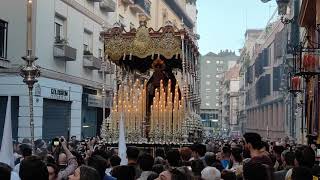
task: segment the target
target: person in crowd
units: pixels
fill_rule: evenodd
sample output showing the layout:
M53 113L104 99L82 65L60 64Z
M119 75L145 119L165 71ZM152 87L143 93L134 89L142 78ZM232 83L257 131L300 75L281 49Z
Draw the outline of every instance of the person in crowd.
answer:
M99 175L101 178L101 180L114 180L116 179L111 176L107 175L105 172L108 166L108 164L107 160L102 157L103 156L97 155L92 155L92 156L88 158L87 165L96 169L99 174Z
M231 168L230 155L231 157L231 149L229 145L227 145L223 147L222 150L222 158L221 162L224 168L224 169L228 169Z
M281 156L282 152L286 149L282 146L274 146L273 148L274 154L276 161L274 167L275 171L279 171L283 169L284 168L283 166L283 162Z
M32 147L28 144L21 144L19 148L21 152L22 156L22 159L21 157L20 162L27 157L31 156L32 154ZM19 174L20 168L20 163L19 163L14 167L14 171L18 174Z
M261 151L262 147L262 140L260 135L256 133L246 133L243 135L244 139L244 149L250 153L251 161L254 161L259 163L268 165L269 167L273 167L273 165L272 161L268 155L263 151Z
M243 176L244 180L273 180L272 175L269 170L270 167L268 165L253 161L250 160L250 161L244 164L243 171Z
M167 153L167 161L169 166L172 167L180 167L182 163L181 162L181 157L179 151L175 149L171 149L173 150L169 150Z
M297 167L302 167L307 168L311 171L314 166L315 162L315 153L311 147L307 146L298 146L295 151L295 155L294 166ZM294 169L289 169L286 175L286 180L292 180L292 175L293 171L292 170Z
M10 166L4 163L0 162L0 179L3 180L10 180L11 176L11 170L12 170Z
M310 169L306 167L296 167L292 169L292 178L290 179L295 180L313 180L313 177Z
M83 166L78 167L75 171L74 174L70 175L69 176L69 180L97 180L101 179L98 172L93 168L88 166L83 165Z
M204 159L207 166L211 166L212 167L216 160L216 157L214 153L212 152L206 152Z
M209 166L205 168L201 171L201 178L204 180L220 180L221 176L221 174L219 170L214 167L211 167Z
M134 166L127 165L123 165L121 166L117 166L113 168L112 175L114 177L118 180L135 180L136 178L136 170Z
M45 164L39 157L35 156L29 156L25 158L24 159L20 164L19 176L21 180L33 180L37 179L38 180L48 180L49 176L48 170L46 165Z
M221 179L226 180L237 180L237 178L236 174L232 171L228 170L223 170L221 173Z
M287 173L289 169L293 168L294 164L294 161L295 157L294 152L288 151L290 150L286 150L282 152L281 157L283 164L283 170L277 171L274 173L274 179L277 180L284 180Z
M231 156L232 166L231 171L235 173L235 174L238 178L242 177L243 173L243 161L242 152L242 148L238 147L240 146L234 146L236 147L232 148L231 152Z
M181 160L182 158L182 164L185 166L189 166L191 165L189 160L191 159L192 155L192 150L188 147L182 147L180 150Z
M165 169L164 165L160 164L154 164L152 167L152 171L158 174L158 175L165 170Z
M47 180L57 180L58 176L58 168L56 164L52 163L47 163L47 168L49 176L49 179Z
M58 174L58 178L56 179L60 180L67 179L70 174L74 173L74 172L78 166L77 160L75 156L71 153L67 146L67 143L64 137L61 137L59 140L62 148L65 153L61 153L59 154L58 165L59 172Z
M198 159L199 160L195 160L191 161L191 167L193 174L195 177L199 177L199 178L201 177L201 173L202 171L205 167L205 166L202 160Z
M178 168L173 168L162 172L156 180L192 180L195 178L192 176L192 172L185 167L180 167Z
M139 155L140 152L138 148L136 147L128 147L126 153L127 153L128 165L129 166L133 166L135 170L136 179L137 178L141 176L141 170L140 170L137 162Z
M143 153L145 154L140 155L138 159L138 163L140 168L142 171L140 177L136 180L147 180L148 176L155 173L152 171L152 167L154 164L154 158L149 154Z
M117 166L119 166L121 162L121 158L117 155L112 155L110 159L110 167L106 169L106 174L110 176L111 176L112 173L112 169Z
M158 178L159 174L153 173L154 174L150 174L147 179L148 180L154 180Z
M165 159L166 156L165 153L164 149L160 148L157 148L155 152L155 158L160 157L164 159Z
M202 144L194 144L194 146L193 144L191 148L192 152L192 157L193 159L191 160L204 159L204 156L206 152L206 146Z

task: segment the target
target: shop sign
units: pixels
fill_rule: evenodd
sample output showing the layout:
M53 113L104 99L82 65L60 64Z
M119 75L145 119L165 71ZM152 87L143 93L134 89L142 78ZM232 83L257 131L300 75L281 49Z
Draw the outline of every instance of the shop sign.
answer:
M67 101L71 100L70 99L70 92L67 90L59 89L55 88L51 88L50 91L50 98L53 99Z

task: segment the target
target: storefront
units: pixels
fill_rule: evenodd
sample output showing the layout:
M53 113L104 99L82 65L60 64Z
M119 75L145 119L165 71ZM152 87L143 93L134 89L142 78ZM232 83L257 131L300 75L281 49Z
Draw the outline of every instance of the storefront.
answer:
M82 116L81 120L82 126L82 138L90 137L95 136L100 134L101 127L103 120L103 114L102 97L101 95L97 95L96 91L92 92L92 90L90 95L84 88L84 92L82 96ZM106 119L110 114L111 100L111 96L107 95L105 102L105 109Z

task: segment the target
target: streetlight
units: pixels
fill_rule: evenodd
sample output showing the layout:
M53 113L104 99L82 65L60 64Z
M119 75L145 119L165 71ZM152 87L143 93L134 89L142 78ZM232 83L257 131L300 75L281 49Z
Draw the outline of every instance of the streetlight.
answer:
M30 123L30 131L32 146L34 145L34 127L33 106L33 87L34 85L37 81L37 79L40 75L40 68L33 63L38 59L37 57L33 55L32 48L32 0L27 0L27 55L21 58L26 61L26 65L23 66L20 70L20 74L23 78L23 82L27 84L28 85L29 93Z

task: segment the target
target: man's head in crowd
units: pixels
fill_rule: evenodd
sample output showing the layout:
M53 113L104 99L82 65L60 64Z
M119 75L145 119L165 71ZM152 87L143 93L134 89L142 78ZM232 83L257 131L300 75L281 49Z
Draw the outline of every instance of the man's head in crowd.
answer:
M32 155L32 149L30 145L28 144L21 144L19 149L20 149L22 156L25 158Z
M149 154L143 153L145 154L140 155L138 159L138 163L141 170L144 171L151 171L152 169L152 167L154 163L154 158Z
M288 167L292 167L294 166L295 154L296 153L287 150L285 151L283 151L281 155L281 158L284 166L288 168Z
M213 165L216 160L216 156L215 155L213 152L207 152L205 155L204 159L206 164L206 165L211 166Z
M204 156L206 152L206 146L202 144L193 144L191 148L192 152L192 155L194 159L198 159Z
M11 176L11 170L12 170L10 166L4 163L0 162L0 179L3 180L10 180Z
M139 150L137 147L128 147L126 152L127 154L128 162L129 164L132 163L136 164L139 156L140 151Z
M47 168L49 176L49 179L47 180L56 180L58 175L58 168L56 164L52 163L47 163Z
M34 180L36 176L37 178L35 179L40 180L48 180L49 176L47 167L45 164L39 157L35 156L30 156L28 157L27 157L21 162L20 167L19 175L21 179L22 180Z
M315 162L315 153L311 147L307 146L301 146L303 147L298 147L295 152L295 166L299 166L303 167L312 168L314 166Z
M167 160L170 166L173 167L177 167L181 166L181 157L179 151L175 149L171 149L173 150L168 151L167 156Z
M106 160L102 157L98 155L94 155L88 158L88 160L87 165L95 169L96 169L99 174L101 178L104 178L105 174L105 172L107 168L108 165L107 160Z
M113 155L112 157L111 155L110 162L111 167L119 166L121 162L121 158L117 155Z
M164 160L165 156L165 152L164 149L160 148L157 148L155 152L155 157L162 157Z
M188 147L182 147L180 150L180 154L183 161L189 161L191 159L192 155L192 150Z
M247 151L251 151L249 152L256 150L260 150L262 147L262 143L261 136L259 134L255 133L246 133L242 136L244 137L245 149Z
M73 174L68 177L69 179L70 180L97 180L101 179L99 174L96 169L93 168L88 166L82 166L78 167L75 171L74 174Z

